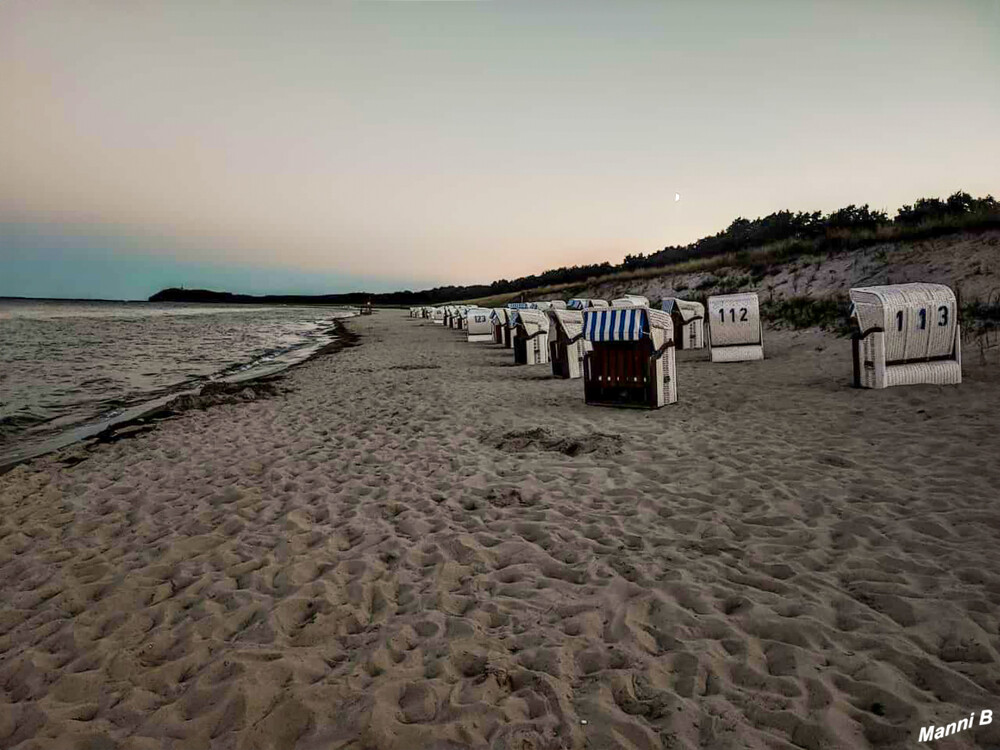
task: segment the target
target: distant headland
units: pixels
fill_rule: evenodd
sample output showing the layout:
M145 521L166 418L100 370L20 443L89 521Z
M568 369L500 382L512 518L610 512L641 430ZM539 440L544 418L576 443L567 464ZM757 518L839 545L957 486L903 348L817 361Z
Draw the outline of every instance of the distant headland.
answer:
M259 296L201 289L168 288L154 294L147 299L151 302L216 303L245 304L285 304L308 305L341 305L362 304L370 301L374 304L405 304L404 302L386 301L381 298L390 298L413 293L401 292L386 294L371 294L360 292L341 294L319 295L267 295Z

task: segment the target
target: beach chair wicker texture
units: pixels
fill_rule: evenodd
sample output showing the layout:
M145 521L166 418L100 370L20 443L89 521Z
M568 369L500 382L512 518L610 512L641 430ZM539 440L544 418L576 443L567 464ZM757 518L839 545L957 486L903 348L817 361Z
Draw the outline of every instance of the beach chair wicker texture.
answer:
M494 344L505 344L505 336L509 338L509 330L507 329L508 319L508 310L505 308L495 308L490 311L490 319L492 326L492 339Z
M548 312L551 320L549 336L550 358L554 377L573 379L582 377L582 363L585 352L593 348L583 337L583 312L578 310L553 309Z
M466 312L466 330L468 342L493 342L493 324L491 320L491 311L485 308L471 307Z
M707 301L707 314L709 329L708 336L712 362L738 362L764 359L761 322L758 295L754 292L711 296Z
M671 315L678 349L698 349L703 348L705 344L704 328L705 306L698 302L683 300L676 298L665 298L662 302L662 310Z
M638 295L627 294L622 297L612 300L609 307L649 307L649 301L646 297Z
M585 298L573 298L567 304L567 309L574 310L582 310L594 307L600 307L604 308L609 307L609 303L605 300L601 299Z
M547 363L549 356L548 336L550 323L548 313L537 309L517 309L512 316L514 360L516 364L530 365Z
M635 306L624 308L594 308L583 311L583 332L585 340L591 343L592 350L585 353L583 373L586 404L658 408L677 401L676 376L676 359L671 316L661 311Z
M899 385L931 384L946 385L961 383L961 351L957 301L953 291L946 285L926 283L908 283L904 284L856 288L849 291L853 306L852 316L858 329L852 338L854 384L859 387L879 389Z

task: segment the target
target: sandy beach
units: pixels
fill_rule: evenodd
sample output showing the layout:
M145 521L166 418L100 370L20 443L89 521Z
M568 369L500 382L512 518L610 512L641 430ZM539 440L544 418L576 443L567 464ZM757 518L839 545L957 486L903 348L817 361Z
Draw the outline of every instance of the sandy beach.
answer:
M961 720L985 708L998 719L935 745L950 748L1000 747L1000 375L967 349L963 385L852 390L850 341L820 332L765 332L765 362L712 366L703 350L678 352L679 403L653 412L586 406L581 381L552 380L549 366L514 367L512 354L397 310L349 320L361 343L290 370L276 397L192 411L127 440L45 456L0 477L0 748L135 749L548 748L915 748L919 727Z

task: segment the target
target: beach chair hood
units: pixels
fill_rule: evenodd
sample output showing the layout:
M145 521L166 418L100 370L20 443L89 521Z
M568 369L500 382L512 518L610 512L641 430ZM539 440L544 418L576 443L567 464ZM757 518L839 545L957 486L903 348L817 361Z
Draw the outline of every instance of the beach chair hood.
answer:
M535 309L524 309L515 311L512 317L512 326L523 325L528 335L541 331L547 333L549 330L549 316L543 311Z
M611 307L649 307L649 300L643 296L627 294L620 298L612 300Z
M683 300L676 298L667 298L663 300L662 307L664 312L678 314L684 324L700 318L704 318L704 305L698 302Z
M945 285L930 283L907 283L896 285L861 287L850 290L854 316L862 333L880 328L885 334L886 357L889 362L902 361L951 355L955 344L957 321L957 300L951 288Z
M672 334L673 326L669 314L647 308L633 306L601 309L588 309L583 312L583 331L585 340L593 342L626 341L635 341L655 335L659 338L659 332L668 337Z
M568 339L573 340L581 336L583 329L583 312L578 310L569 310L555 309L548 312L553 323L563 334Z

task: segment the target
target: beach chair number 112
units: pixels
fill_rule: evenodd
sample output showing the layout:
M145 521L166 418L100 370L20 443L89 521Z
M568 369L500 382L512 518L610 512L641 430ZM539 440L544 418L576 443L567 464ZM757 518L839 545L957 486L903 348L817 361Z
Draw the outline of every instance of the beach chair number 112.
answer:
M938 319L938 326L947 326L949 318L949 307L941 305L938 309L939 318ZM927 310L923 308L918 311L919 324L918 328L922 330L926 329L926 324ZM903 331L903 311L901 310L896 312L897 331Z
M747 322L747 316L748 312L747 308L740 308L741 315L739 319L740 322ZM731 322L736 322L736 308L730 308ZM725 309L723 308L719 310L721 322L725 324Z

